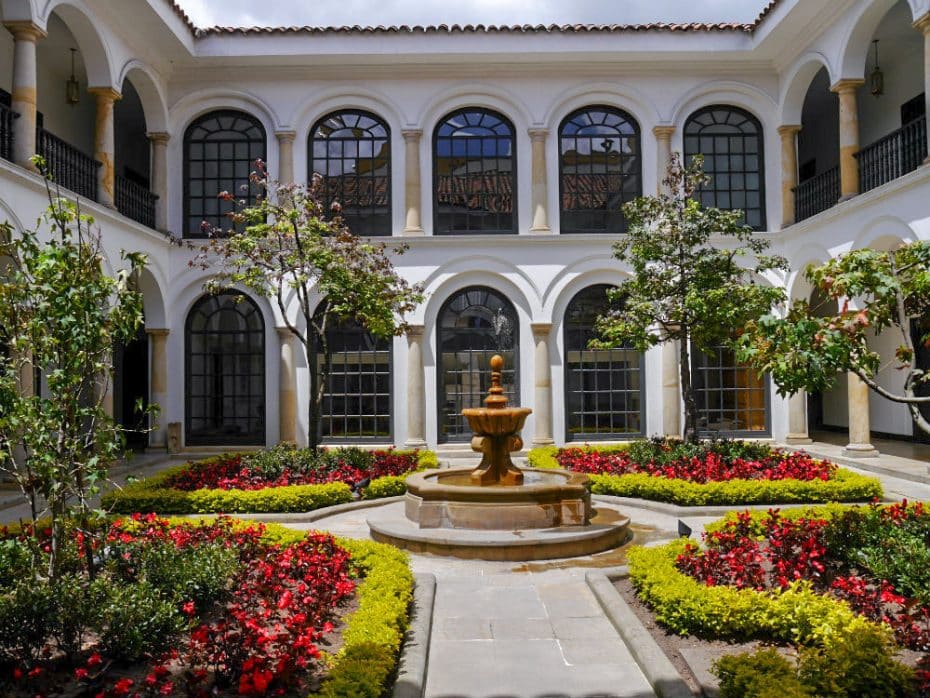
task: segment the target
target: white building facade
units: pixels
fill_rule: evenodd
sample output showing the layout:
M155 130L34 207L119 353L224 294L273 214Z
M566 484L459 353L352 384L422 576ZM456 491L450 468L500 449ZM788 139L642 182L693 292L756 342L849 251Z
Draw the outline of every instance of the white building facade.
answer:
M804 268L860 246L885 249L930 235L930 174L926 118L930 59L930 0L775 0L753 24L529 27L369 27L197 30L169 0L0 0L0 207L0 217L30 228L47 204L44 182L27 161L35 151L45 155L58 183L97 219L111 266L119 266L120 250L142 250L151 261L140 282L145 297L145 333L117 353L112 409L128 425L136 396L160 403L159 427L146 437L150 447L165 447L170 429L183 446L271 445L281 440L305 442L308 381L306 362L276 308L265 299L204 296L207 272L188 265L195 252L170 237L202 241L202 221L223 223L219 192L246 182L252 159L264 158L274 179L300 182L321 171L355 232L410 246L395 262L402 276L424 286L426 299L410 318L410 333L385 343L348 324L335 330L322 436L328 442L433 446L469 437L458 412L484 396L488 356L504 353L511 401L534 407L523 434L527 444L605 441L678 432L681 418L676 349L590 351L585 347L608 288L629 273L610 253L625 224L618 206L638 195L657 192L670 152L703 153L714 181L703 195L706 204L745 209L748 222L791 262L791 273L766 279L798 299L811 297ZM868 455L873 434L918 439L906 409L871 394L857 379L843 376L827 395L783 397L722 351L694 359L705 431L802 443L817 428L848 431L849 452ZM875 346L893 353L894 338L878 336ZM891 387L903 379L892 371L879 377Z

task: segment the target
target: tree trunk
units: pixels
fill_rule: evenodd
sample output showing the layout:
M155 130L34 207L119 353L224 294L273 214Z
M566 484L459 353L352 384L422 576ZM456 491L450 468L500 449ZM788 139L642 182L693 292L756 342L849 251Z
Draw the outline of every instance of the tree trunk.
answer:
M308 405L308 446L315 452L319 449L320 441L320 407L318 395L318 388L320 380L319 369L317 363L317 352L318 338L317 333L313 326L312 322L308 322L307 339L305 350L310 379L310 387Z
M690 442L697 442L698 438L697 424L698 420L698 412L692 384L692 379L690 353L690 333L685 331L679 341L680 359L680 382L681 394L683 402L685 419L683 435L684 440Z

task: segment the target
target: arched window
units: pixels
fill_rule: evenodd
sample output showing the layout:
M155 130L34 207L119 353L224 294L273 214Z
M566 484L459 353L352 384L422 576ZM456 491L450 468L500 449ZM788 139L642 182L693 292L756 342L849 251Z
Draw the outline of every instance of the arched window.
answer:
M589 106L568 114L559 127L559 166L562 233L618 233L626 231L626 222L621 210L623 204L642 195L642 163L639 126L633 118L621 110L605 106Z
M692 348L692 378L695 398L700 415L698 430L705 435L721 434L727 436L759 436L769 434L768 406L769 398L768 379L760 376L751 366L738 363L732 350L724 346L718 346L706 353Z
M259 308L250 298L236 291L201 297L189 312L186 323L186 443L190 445L218 444L261 445L265 444L265 369L264 324Z
M574 296L566 310L564 323L566 431L566 440L590 440L624 438L643 434L642 354L630 348L589 349L588 343L596 334L594 328L597 317L606 314L609 308L607 293L611 287L607 285L595 285L583 289Z
M740 209L744 211L746 224L757 230L765 229L763 137L760 121L745 110L730 106L717 105L704 108L691 115L684 127L684 150L687 162L697 154L704 155L704 171L711 178L709 183L701 189L699 196L703 206L724 209Z
M235 208L233 202L219 200L217 195L226 190L237 198L254 203L257 190L255 185L249 182L249 175L255 168L255 159L266 158L266 140L264 128L256 118L243 112L231 110L209 112L188 125L184 138L184 232L187 237L206 237L212 228L229 229L233 225L226 215Z
M511 406L519 405L518 376L518 343L519 329L518 318L513 305L499 293L487 287L476 286L463 289L447 300L440 310L437 323L437 345L439 357L438 394L439 441L468 441L472 435L472 430L461 413L464 408L481 407L490 385L489 359L495 354L500 354L505 360L502 382Z
M486 109L467 108L455 111L444 118L435 128L433 139L434 181L434 229L436 234L517 233L516 202L516 152L513 125L502 115Z
M383 441L391 439L392 432L391 413L391 380L392 342L390 338L376 338L354 319L346 319L336 324L330 324L326 333L326 352L321 342L317 350L317 363L321 376L325 376L321 413L321 438L325 441Z
M351 232L357 235L390 235L392 231L391 220L390 132L386 123L375 114L358 110L344 110L329 114L316 123L311 131L308 159L312 173L323 175L323 203L338 202L342 205L342 215Z

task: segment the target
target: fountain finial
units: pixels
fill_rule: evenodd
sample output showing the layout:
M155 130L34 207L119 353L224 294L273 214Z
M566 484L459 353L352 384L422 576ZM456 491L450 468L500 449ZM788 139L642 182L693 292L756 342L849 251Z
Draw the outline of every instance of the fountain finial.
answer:
M504 389L502 386L502 371L504 364L504 359L499 355L493 355L489 362L491 370L491 385L488 396L485 398L484 403L488 409L502 409L506 407L508 403L508 399L504 393Z

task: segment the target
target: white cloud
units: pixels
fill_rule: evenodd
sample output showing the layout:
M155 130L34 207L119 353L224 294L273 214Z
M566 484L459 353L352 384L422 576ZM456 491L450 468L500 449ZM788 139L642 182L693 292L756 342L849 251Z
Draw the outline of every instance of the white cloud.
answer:
M751 22L766 4L766 0L464 0L454 4L446 0L341 0L335 3L306 2L295 0L265 0L260 4L253 0L178 0L197 26L225 25L240 26L340 25L449 24L481 23L486 24L588 23L592 24L707 21L716 22Z

